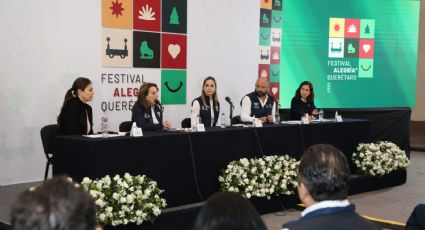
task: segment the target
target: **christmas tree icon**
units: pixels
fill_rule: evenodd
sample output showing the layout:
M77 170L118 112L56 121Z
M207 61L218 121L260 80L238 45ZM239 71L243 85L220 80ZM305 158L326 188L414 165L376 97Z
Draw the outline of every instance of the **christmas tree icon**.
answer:
M368 24L365 29L365 33L368 34L370 33L370 29Z
M179 17L177 11L175 7L173 7L170 17L169 24L179 25L180 24L179 19Z

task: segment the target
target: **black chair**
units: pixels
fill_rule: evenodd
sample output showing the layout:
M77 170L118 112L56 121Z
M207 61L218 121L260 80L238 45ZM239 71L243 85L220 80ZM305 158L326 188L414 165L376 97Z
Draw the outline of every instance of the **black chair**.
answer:
M236 115L238 116L234 116L232 119L232 124L242 124L243 122L242 123L240 115Z
M119 126L119 131L122 132L130 132L130 131L132 127L132 121L126 121L122 122Z
M191 126L191 118L184 118L181 122L181 127L184 128L190 128Z
M44 151L47 161L46 165L45 172L44 180L46 180L48 175L49 167L49 166L53 164L53 154L52 156L53 141L58 132L59 128L59 124L50 124L52 125L47 125L42 128L40 132Z

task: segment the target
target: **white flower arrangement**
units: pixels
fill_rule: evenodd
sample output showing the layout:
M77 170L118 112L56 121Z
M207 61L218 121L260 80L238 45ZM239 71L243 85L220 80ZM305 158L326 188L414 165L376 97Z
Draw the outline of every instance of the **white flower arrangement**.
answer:
M111 179L109 175L106 176L98 180L92 180L86 177L82 180L81 184L90 194L94 198L96 206L96 215L100 223L113 226L124 225L131 223L141 224L145 221L153 222L153 220L161 214L161 209L166 207L166 200L158 196L164 191L157 187L157 183L143 175L132 176L126 172L123 177L117 175Z
M353 153L352 158L353 162L357 168L357 173L367 176L382 176L388 174L393 171L401 169L405 169L409 166L410 162L405 152L399 148L396 144L386 141L378 141L380 142L366 144L362 143L359 144L355 152Z
M298 185L297 178L297 169L299 162L287 155L274 155L272 156L265 156L261 158L255 158L251 159L243 158L237 161L233 161L228 164L226 168L222 170L218 179L220 184L221 190L226 191L238 192L243 196L247 198L256 197L266 197L270 199L272 195L278 196L294 194Z

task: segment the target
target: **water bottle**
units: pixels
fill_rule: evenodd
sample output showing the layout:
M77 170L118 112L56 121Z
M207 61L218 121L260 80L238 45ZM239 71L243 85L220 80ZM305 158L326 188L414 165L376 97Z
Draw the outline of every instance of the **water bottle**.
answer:
M196 131L197 120L197 116L194 109L192 107L191 112L191 129L192 131Z
M324 117L324 113L323 109L320 109L319 112L319 120L320 122L323 121Z
M202 120L201 119L200 114L197 115L196 124L202 124Z
M221 128L225 128L226 126L226 120L225 113L221 113L220 120L220 126Z
M338 117L338 113L339 112L335 111L335 116L334 121L336 122Z
M101 131L102 137L108 137L108 119L105 113L103 117L101 117Z
M274 124L279 124L280 120L280 115L277 111L275 114Z

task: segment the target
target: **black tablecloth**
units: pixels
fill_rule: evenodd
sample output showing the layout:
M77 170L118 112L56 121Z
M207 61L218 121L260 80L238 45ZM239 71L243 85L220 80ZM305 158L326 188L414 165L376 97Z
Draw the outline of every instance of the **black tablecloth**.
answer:
M207 129L207 132L191 133L169 132L162 131L152 132L144 132L144 137L119 137L94 139L81 136L60 136L55 139L53 171L54 175L66 174L77 181L81 181L83 177L98 178L108 175L122 174L128 172L133 175L144 174L158 182L159 186L165 190L164 195L169 207L199 202L219 190L218 176L219 170L224 168L230 161L245 157L250 158L264 155L287 154L299 159L303 151L311 145L318 143L326 143L334 145L345 153L349 160L358 142L369 142L369 121L363 120L345 119L342 123L327 122L304 125L269 125L259 128L228 128L224 129L216 128Z

